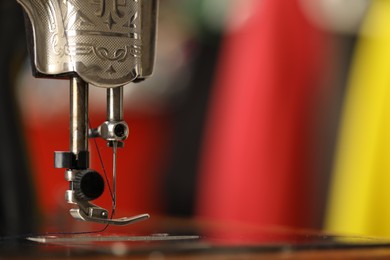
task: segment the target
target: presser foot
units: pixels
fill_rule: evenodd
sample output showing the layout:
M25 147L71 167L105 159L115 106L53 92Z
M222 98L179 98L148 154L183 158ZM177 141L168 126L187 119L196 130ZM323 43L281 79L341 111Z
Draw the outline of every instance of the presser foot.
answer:
M142 214L130 217L124 217L116 219L111 219L103 217L93 217L89 216L79 209L72 209L71 208L70 213L75 219L83 221L96 222L96 223L114 225L126 225L131 224L148 219L150 217L149 214Z
M126 225L135 223L147 219L151 216L148 214L142 214L130 217L124 217L115 219L109 218L108 211L91 203L86 203L90 205L80 205L79 203L79 208L74 209L70 209L71 216L78 220L98 223L102 224L119 225Z
M82 201L78 200L73 196L74 192L69 190L67 193L67 198L68 202L72 204L76 204L79 208L70 209L70 213L72 217L78 220L83 221L94 222L102 224L117 225L126 225L135 223L150 218L150 214L142 214L130 217L115 218L110 218L109 213L106 209L100 207L87 201Z

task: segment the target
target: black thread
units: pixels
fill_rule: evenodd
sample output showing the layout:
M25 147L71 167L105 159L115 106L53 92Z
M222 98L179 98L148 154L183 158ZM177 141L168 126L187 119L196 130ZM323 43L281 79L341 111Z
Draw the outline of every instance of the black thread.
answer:
M114 202L114 198L110 183L108 177L104 164L100 151L100 150L97 143L96 138L93 138L94 143L98 154L99 160L101 165L105 180L109 189L110 196L112 201L113 204ZM93 129L91 125L89 118L88 121L90 129Z

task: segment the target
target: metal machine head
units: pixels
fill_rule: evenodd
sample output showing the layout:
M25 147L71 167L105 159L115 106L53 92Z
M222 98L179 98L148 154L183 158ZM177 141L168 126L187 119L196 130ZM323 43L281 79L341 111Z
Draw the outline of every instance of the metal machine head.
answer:
M34 69L38 76L70 77L76 74L88 83L101 87L115 87L124 85L130 82L150 76L153 71L156 31L157 0L30 0L17 0L23 7L31 23L31 51Z
M17 0L27 15L27 30L30 41L29 45L34 75L38 77L70 79L70 151L55 152L55 168L65 168L65 179L70 182L70 188L66 193L67 202L78 205L77 209L71 209L70 214L77 219L102 223L123 225L148 218L148 213L129 218L110 219L108 211L89 202L100 196L104 189L104 180L97 172L89 168L89 159L88 138L104 138L113 149L114 158L113 175L113 209L116 205L116 149L121 147L129 132L127 124L123 119L123 86L128 83L140 81L152 74L154 62L158 0ZM107 113L106 120L97 129L89 129L88 112L88 88L89 84L99 87L107 88Z

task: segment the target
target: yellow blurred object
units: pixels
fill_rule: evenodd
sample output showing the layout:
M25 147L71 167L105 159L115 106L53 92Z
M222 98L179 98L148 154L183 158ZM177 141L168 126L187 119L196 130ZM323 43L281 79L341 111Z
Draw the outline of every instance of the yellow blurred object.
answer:
M325 226L326 231L345 234L349 234L390 237L390 1L386 0L373 1L363 26L352 65L346 97L341 126L340 138L338 144L328 207Z

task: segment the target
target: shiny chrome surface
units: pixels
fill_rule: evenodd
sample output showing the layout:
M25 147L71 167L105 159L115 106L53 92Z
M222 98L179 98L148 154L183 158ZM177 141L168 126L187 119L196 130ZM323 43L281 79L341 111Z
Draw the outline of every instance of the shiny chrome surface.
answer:
M107 91L107 120L110 121L122 121L123 119L123 87L120 87L116 88L108 88Z
M156 37L156 19L158 0L26 0L17 0L23 7L28 16L32 26L34 64L37 71L45 76L56 75L67 76L77 74L86 82L102 87L118 87L140 78L144 78L151 75L154 64L155 43Z
M70 81L70 151L73 152L76 156L82 151L88 151L88 84L81 79L77 77L73 77Z
M143 214L131 217L126 217L114 219L111 219L104 215L105 211L100 211L100 207L90 207L92 208L87 208L91 211L89 212L91 213L87 214L81 209L71 209L70 212L72 216L76 219L84 221L96 222L101 224L120 225L126 225L131 224L148 219L150 216L147 214ZM95 212L102 213L102 215L100 216L94 216Z
M90 133L90 137L99 137L105 140L110 141L124 141L128 136L129 131L127 123L124 121L118 121L120 122L112 121L105 121L96 129L92 129ZM116 130L120 127L120 131Z
M149 214L142 214L130 217L115 218L109 218L109 212L105 209L90 202L86 201L81 201L76 198L75 192L71 190L67 190L65 194L65 198L68 203L75 204L79 207L77 208L70 209L71 216L78 220L95 222L103 224L120 225L125 225L135 223L139 221L145 220L149 218Z

